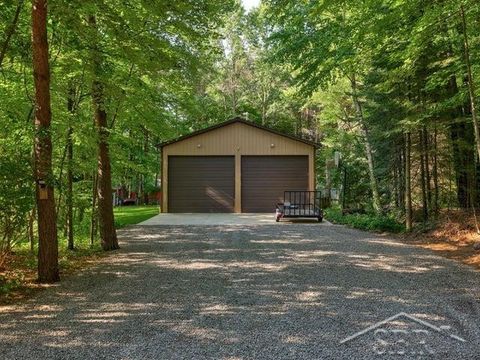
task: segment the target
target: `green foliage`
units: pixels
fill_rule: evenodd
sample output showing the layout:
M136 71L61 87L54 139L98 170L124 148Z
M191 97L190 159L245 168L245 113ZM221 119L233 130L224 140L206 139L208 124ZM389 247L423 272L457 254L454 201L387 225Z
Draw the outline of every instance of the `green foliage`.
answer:
M4 120L4 135L0 135L0 243L0 254L14 246L20 239L28 221L28 214L32 211L34 200L34 194L32 186L32 170L30 164L30 142L26 137L27 130L22 130L20 126L14 122L10 117ZM5 136L5 133L14 134L17 138L17 142L12 142L10 138Z
M210 60L219 52L217 27L222 23L223 15L231 10L233 1L199 1L189 0L168 4L162 1L118 0L61 1L49 2L48 32L51 78L53 165L55 191L58 213L58 224L61 248L66 224L67 168L73 168L73 196L75 241L80 249L89 232L94 179L97 163L97 139L92 120L91 89L94 76L105 84L105 108L108 120L113 186L125 188L142 198L148 192L158 190L159 166L160 160L156 144L190 130L198 114L203 111L196 96L197 84L203 73L212 67ZM0 253L19 242L17 248L21 248L27 236L29 216L34 208L34 184L32 180L33 118L33 79L31 60L31 3L24 2L15 31L8 44L4 60L0 68L0 122L2 129L0 140ZM0 49L3 49L4 36L11 27L18 1L8 0L2 4L0 11ZM98 73L93 74L92 47L97 43L102 63ZM68 132L72 132L73 148L73 159L70 165L66 156ZM95 15L98 32L93 30L88 19Z
M422 154L419 131L427 134L431 198L435 196L433 176L435 172L439 208L469 205L478 194L480 167L473 150L473 129L465 73L464 46L459 7L465 5L473 73L477 86L480 73L480 7L476 1L450 0L431 2L412 0L350 2L342 0L315 1L268 0L247 14L238 1L188 0L177 2L129 0L61 0L49 3L48 34L51 72L53 167L61 248L65 246L67 169L72 166L75 241L80 249L88 246L97 159L97 140L92 120L91 91L94 76L104 84L113 185L141 199L160 188L160 159L156 144L235 116L246 116L253 121L322 143L323 147L316 155L317 185L325 188L325 164L339 150L342 154L342 167L331 169L331 186L345 193L345 206L370 210L373 206L365 146L368 142L372 147L374 177L377 181L384 213L403 213L404 179L404 131L412 132L412 174L414 208L422 205L420 160ZM25 2L0 69L0 240L0 252L13 246L25 248L30 213L34 210L34 185L32 180L33 118L33 76L31 68L30 3ZM118 227L145 219L156 211L154 207L136 210L124 207L116 210ZM353 216L341 217L363 228L396 228L391 217ZM18 1L5 0L0 8L0 34L6 34L10 28ZM97 44L102 67L93 73L92 44ZM68 131L73 133L73 161L69 164L66 155ZM98 30L94 32L88 18L95 16Z
M475 158L470 104L467 90L465 57L460 11L461 4L465 7L469 41L473 44L470 55L476 85L480 74L478 17L480 8L477 2L456 0L441 1L428 4L419 0L345 2L341 0L292 2L280 0L265 1L267 22L271 31L269 39L271 61L293 67L294 80L302 94L310 96L320 110L316 116L321 132L325 151L319 157L318 171L323 171L325 160L331 158L334 151L341 151L350 174L346 196L346 206L370 208L372 198L365 186L368 176L364 145L368 142L373 150L373 172L378 184L382 204L385 209L403 210L404 181L404 132L413 133L412 164L413 204L415 208L423 204L422 182L435 189L430 191L427 207L435 209L445 206L470 206L468 198L477 196L476 203L480 204L478 194L479 162ZM419 131L426 134L429 167L423 176L420 170L422 153ZM357 84L356 94L362 110L362 119L356 114L350 83L355 76ZM343 168L332 173L333 185L337 189L344 186L341 172Z
M404 231L404 225L391 216L382 216L371 213L365 214L347 214L343 215L341 209L333 207L325 210L325 218L333 223L342 224L355 228L363 230L397 233Z
M9 278L3 277L5 276L0 275L0 296L4 296L13 291L20 288L22 285L22 281L20 277Z

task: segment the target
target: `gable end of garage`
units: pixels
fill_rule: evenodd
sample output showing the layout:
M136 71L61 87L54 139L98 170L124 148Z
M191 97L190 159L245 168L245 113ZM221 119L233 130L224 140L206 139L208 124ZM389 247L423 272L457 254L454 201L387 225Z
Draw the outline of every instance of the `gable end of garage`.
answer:
M289 191L293 185L298 190L314 190L314 163L316 144L280 133L260 126L255 126L245 120L237 118L208 129L188 135L180 139L162 144L162 212L224 212L261 211L274 210L274 204L283 196L282 185ZM263 192L265 204L261 204L261 200L253 204L248 199L255 199L257 194ZM220 168L214 157L228 157L229 161ZM253 171L259 164L262 169L256 179ZM242 207L242 199L248 202ZM233 176L233 196L231 182ZM179 160L182 156L185 160ZM187 161L186 165L181 161Z

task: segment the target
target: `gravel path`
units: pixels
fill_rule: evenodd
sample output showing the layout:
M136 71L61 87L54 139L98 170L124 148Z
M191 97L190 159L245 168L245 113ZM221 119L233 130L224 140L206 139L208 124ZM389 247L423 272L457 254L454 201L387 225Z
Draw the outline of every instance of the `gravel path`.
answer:
M43 292L23 305L0 309L0 359L348 359L414 359L418 358L453 359L480 359L480 283L477 272L467 267L436 256L425 250L404 245L382 237L338 226L323 226L316 224L293 224L286 226L138 226L121 231L122 249L99 264ZM405 317L401 317L363 335L341 344L342 339L400 312L405 312L433 325L435 329ZM464 342L449 335L462 337Z

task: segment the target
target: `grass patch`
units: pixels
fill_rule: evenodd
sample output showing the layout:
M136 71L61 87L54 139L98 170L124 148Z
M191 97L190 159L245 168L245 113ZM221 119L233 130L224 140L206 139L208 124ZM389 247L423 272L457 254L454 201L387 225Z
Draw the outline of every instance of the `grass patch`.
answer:
M387 216L382 216L374 214L347 214L343 215L341 209L337 208L330 208L325 210L325 218L334 223L346 225L355 228L363 230L372 231L399 233L404 231L404 225L396 220L395 218Z
M155 205L149 206L126 206L118 207L114 208L115 224L116 228L120 228L124 227L128 225L137 224L146 220L154 216L159 214L159 207Z

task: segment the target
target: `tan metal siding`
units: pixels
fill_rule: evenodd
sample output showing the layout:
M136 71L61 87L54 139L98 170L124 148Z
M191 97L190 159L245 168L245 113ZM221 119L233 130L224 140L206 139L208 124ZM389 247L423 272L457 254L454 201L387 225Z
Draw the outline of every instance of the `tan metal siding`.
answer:
M204 133L195 136L163 147L162 181L163 193L163 212L168 212L168 157L180 155L195 156L220 155L230 155L235 156L235 212L241 212L241 155L307 155L309 158L309 190L314 190L314 152L315 150L313 146L242 123L232 123L232 124Z

